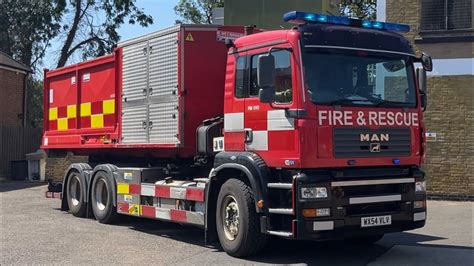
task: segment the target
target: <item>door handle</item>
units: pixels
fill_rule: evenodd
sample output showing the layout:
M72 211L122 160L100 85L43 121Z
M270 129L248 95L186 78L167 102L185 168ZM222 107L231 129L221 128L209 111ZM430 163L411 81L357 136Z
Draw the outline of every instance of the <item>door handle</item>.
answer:
M253 140L253 133L252 129L250 129L246 128L245 130L244 128L245 134L245 142L247 143L251 143Z

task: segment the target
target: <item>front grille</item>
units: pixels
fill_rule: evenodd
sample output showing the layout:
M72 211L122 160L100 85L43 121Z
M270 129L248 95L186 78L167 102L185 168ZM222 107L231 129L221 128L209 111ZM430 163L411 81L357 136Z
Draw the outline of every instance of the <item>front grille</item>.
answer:
M350 186L342 188L344 198L345 197L368 196L387 194L402 194L407 193L409 189L406 184L384 184L382 185L378 185L356 186Z
M396 202L397 203L383 203L369 204L351 205L346 207L346 215L351 216L357 216L361 215L365 216L378 214L383 213L397 212L401 211L400 203Z
M336 158L359 157L379 157L383 156L387 157L400 156L410 156L411 144L410 128L389 128L373 130L366 128L335 128L333 131L333 139L334 155Z

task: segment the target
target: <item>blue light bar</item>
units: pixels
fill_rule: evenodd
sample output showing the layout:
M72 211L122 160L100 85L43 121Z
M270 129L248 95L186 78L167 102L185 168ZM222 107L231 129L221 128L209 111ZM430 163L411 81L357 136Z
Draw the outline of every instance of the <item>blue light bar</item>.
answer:
M410 32L410 27L404 24L390 23L376 21L355 19L344 17L325 15L313 13L294 11L286 13L283 17L284 21L290 23L300 25L310 23L320 23L358 27L374 29L405 32Z

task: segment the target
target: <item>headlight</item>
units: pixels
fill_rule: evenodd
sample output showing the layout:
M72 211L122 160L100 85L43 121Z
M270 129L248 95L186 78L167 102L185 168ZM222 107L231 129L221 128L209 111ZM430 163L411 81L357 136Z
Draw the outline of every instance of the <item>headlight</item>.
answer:
M326 187L305 187L301 188L301 195L303 199L322 198L327 198L328 196Z
M415 183L415 192L426 192L426 181L419 181Z

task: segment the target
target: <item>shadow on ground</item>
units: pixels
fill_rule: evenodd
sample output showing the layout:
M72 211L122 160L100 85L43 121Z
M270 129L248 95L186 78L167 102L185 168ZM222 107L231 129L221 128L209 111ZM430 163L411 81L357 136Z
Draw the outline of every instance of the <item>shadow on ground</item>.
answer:
M47 184L43 182L39 182L19 181L12 181L8 180L6 181L0 182L0 193L5 192L17 190L26 189L45 185Z

